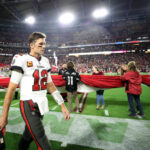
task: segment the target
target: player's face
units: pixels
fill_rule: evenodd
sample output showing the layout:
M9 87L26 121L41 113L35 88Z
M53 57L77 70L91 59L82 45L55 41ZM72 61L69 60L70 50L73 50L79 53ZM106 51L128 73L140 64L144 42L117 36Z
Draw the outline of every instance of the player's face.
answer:
M44 52L46 45L46 43L45 38L40 38L36 40L31 46L31 47L34 52L35 53L39 55L42 55Z

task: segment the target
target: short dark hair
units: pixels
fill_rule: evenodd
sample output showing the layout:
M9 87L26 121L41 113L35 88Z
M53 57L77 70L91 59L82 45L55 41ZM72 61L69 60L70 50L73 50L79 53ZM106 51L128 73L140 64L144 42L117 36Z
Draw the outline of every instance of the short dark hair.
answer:
M74 63L70 61L70 62L67 63L67 68L70 69L74 68Z
M41 38L45 38L46 40L46 35L44 33L38 32L34 32L31 34L30 35L28 39L29 44L34 42L38 39Z

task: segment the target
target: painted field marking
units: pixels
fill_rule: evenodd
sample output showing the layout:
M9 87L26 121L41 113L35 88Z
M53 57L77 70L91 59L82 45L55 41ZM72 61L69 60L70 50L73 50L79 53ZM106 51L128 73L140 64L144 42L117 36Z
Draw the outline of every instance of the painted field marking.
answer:
M107 109L104 110L106 116L109 116L109 113Z
M52 110L54 110L59 106L57 105L53 107Z
M64 147L70 144L83 146L107 150L125 150L129 149L144 150L148 150L150 146L150 141L149 143L150 135L150 127L149 129L150 120L128 119L111 117L95 116L91 115L71 114L71 118L70 123L65 121L61 112L55 112L49 111L51 112L46 113L43 120L45 128L46 133L49 140L53 140L56 141L61 142L61 146ZM9 122L6 129L7 132L16 133L22 135L24 128L24 122L21 118L21 114L20 113L19 108L11 107L9 114ZM0 113L2 112L2 108L0 105ZM66 132L62 132L63 128Z
M10 106L14 106L20 103L18 102L13 104Z
M67 143L65 142L64 141L61 145L61 147L67 147Z

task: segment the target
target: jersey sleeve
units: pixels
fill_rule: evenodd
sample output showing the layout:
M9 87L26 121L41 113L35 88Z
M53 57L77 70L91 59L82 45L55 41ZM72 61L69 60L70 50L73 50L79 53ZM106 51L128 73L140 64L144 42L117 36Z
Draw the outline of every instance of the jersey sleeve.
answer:
M11 69L10 67L11 71L15 71L13 70L21 72L23 75L24 71L24 61L23 56L17 55L15 55L12 60L11 65Z

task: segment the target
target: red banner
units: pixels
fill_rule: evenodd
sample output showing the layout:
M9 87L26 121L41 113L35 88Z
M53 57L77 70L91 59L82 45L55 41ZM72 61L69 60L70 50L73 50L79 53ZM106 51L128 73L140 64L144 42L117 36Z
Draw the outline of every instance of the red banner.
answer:
M90 75L80 75L81 79L82 82L87 85L92 87L103 88L114 88L123 87L123 84L120 79L120 76L106 76ZM52 79L55 85L59 87L65 86L65 80L63 80L62 75L52 75ZM0 87L8 87L9 81L10 79L7 77L0 77ZM142 83L147 85L150 86L150 75L142 75Z

